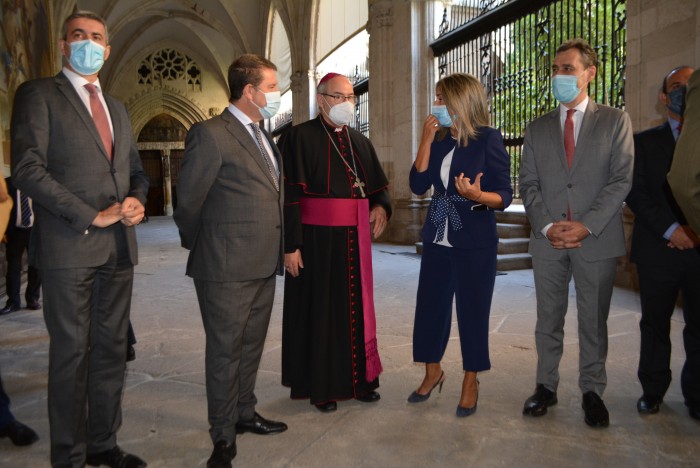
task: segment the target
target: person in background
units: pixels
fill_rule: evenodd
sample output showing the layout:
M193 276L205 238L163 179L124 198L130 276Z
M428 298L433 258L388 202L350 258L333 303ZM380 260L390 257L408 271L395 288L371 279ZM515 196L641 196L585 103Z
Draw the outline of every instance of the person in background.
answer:
M32 444L38 440L39 438L35 431L22 423L15 418L10 409L10 400L4 388L1 375L0 376L0 438L9 438L15 446L24 446ZM0 179L0 208L3 212L3 216L11 210L12 200L8 193L8 189L3 179ZM0 227L0 240L5 234L4 228Z
M440 80L436 86L436 97L431 114L425 119L419 149L409 177L412 192L419 195L434 188L426 221L421 233L423 249L417 295L413 339L413 361L425 363L425 376L420 386L407 398L411 404L427 400L436 386L441 388L446 377L440 363L444 355L450 335L453 301L455 299L464 374L460 400L456 410L458 418L476 413L478 396L477 372L490 369L488 342L489 315L495 281L498 240L494 210L502 210L511 203L513 191L510 182L510 158L505 149L501 133L489 126L488 106L483 86L474 76L457 72Z
M639 283L641 306L640 332L641 336L638 375L643 392L637 403L637 410L644 415L657 413L671 382L671 321L679 291L682 297L685 328L683 333L686 358L681 375L681 388L691 416L700 420L700 286L700 238L688 224L672 193L667 181L667 174L673 160L674 151L683 119L683 106L686 87L693 70L686 65L673 69L664 77L658 98L668 113L668 120L659 126L634 135L635 151L634 176L632 188L626 202L635 215L631 246L630 259L636 266Z
M13 207L7 227L6 234L7 243L6 248L7 269L6 274L6 290L8 297L5 307L0 310L0 315L4 315L21 309L20 291L21 287L22 265L23 254L28 250L30 236L34 220L34 215L31 198L17 190L12 183L12 179L9 176L6 180L8 194L13 200ZM39 301L41 289L41 284L39 272L33 265L29 265L27 271L27 283L25 294L27 309L34 310L42 309Z

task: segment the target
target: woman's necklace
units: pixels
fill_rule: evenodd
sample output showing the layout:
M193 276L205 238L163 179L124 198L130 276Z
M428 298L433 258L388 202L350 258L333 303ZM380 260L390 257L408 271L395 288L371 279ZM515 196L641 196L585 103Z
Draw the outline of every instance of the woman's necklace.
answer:
M325 126L322 121L319 121L328 136L329 139L333 145L344 164L353 175L354 179L353 187L358 188L361 194L362 199L366 197L363 187L365 186L365 183L360 180L358 176L354 154L349 134L349 132L347 133L348 143L353 164L352 168L343 156L341 152Z

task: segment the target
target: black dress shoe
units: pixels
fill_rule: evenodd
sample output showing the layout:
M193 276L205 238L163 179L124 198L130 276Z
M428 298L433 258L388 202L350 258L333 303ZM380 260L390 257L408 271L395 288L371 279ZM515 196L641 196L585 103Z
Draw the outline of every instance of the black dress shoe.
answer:
M690 417L697 420L700 420L700 408L696 408L688 407Z
M356 400L363 402L370 403L379 401L381 397L379 393L375 391L373 391L367 394L356 398Z
M126 361L129 362L134 361L136 358L135 350L133 345L129 345L127 348Z
M662 402L662 398L643 394L637 402L637 409L640 414L654 414L659 412L660 406Z
M604 404L603 400L593 391L589 391L583 394L582 405L585 415L585 423L592 427L607 427L609 424L609 414L607 409Z
M13 304L8 304L0 310L0 315L4 315L20 310L20 307Z
M236 432L239 434L247 432L251 432L256 434L265 435L283 432L287 430L287 425L282 422L268 420L264 418L255 411L253 419L245 421L238 421L236 424Z
M39 438L35 431L20 422L15 420L3 429L0 429L0 438L8 437L15 446L26 446L36 442Z
M224 440L218 440L214 446L212 454L207 462L207 468L231 468L232 466L231 462L235 457L237 453L236 445L235 441L231 442L230 443Z
M87 465L94 466L99 466L103 465L114 468L144 468L148 465L145 461L134 455L123 451L119 446L115 446L111 450L107 450L99 453L87 454L86 461Z
M558 401L556 392L554 392L548 389L542 384L537 384L535 393L527 399L524 405L523 412L524 415L529 415L537 417L545 415L547 412L547 408L551 406L556 405Z
M27 309L34 310L39 310L41 309L41 305L39 301L35 300L30 300L28 301L27 302Z
M333 412L337 410L337 403L334 401L330 401L328 402L319 404L315 404L316 408L320 411L324 413L326 413Z

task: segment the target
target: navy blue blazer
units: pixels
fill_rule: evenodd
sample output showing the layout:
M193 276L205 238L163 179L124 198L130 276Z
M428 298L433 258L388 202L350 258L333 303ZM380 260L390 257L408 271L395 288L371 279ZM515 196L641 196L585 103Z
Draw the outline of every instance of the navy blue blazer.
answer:
M438 230L443 228L445 216L450 219L447 239L453 247L468 249L484 248L497 244L498 238L494 211L480 204L462 197L457 193L454 180L460 173L474 181L477 174L482 171L481 185L482 191L495 192L502 197L504 208L511 204L513 192L510 180L510 158L505 149L500 131L489 127L481 127L477 139L469 139L467 147L457 147L452 158L448 187L444 186L440 176L443 160L458 142L449 135L440 142L437 136L431 146L428 170L419 173L412 165L409 181L412 192L419 195L425 193L432 185L435 189L421 235L423 242L434 243Z

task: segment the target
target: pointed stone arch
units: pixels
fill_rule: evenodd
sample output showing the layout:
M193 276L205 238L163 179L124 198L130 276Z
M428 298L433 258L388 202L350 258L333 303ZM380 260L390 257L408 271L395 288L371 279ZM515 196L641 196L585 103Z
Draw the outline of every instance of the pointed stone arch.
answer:
M161 114L166 114L172 116L185 126L188 130L194 123L202 121L210 117L198 104L179 91L168 87L150 88L135 95L127 102L127 106L135 135L139 134L143 127L153 118ZM215 114L219 111L210 109L209 114Z

